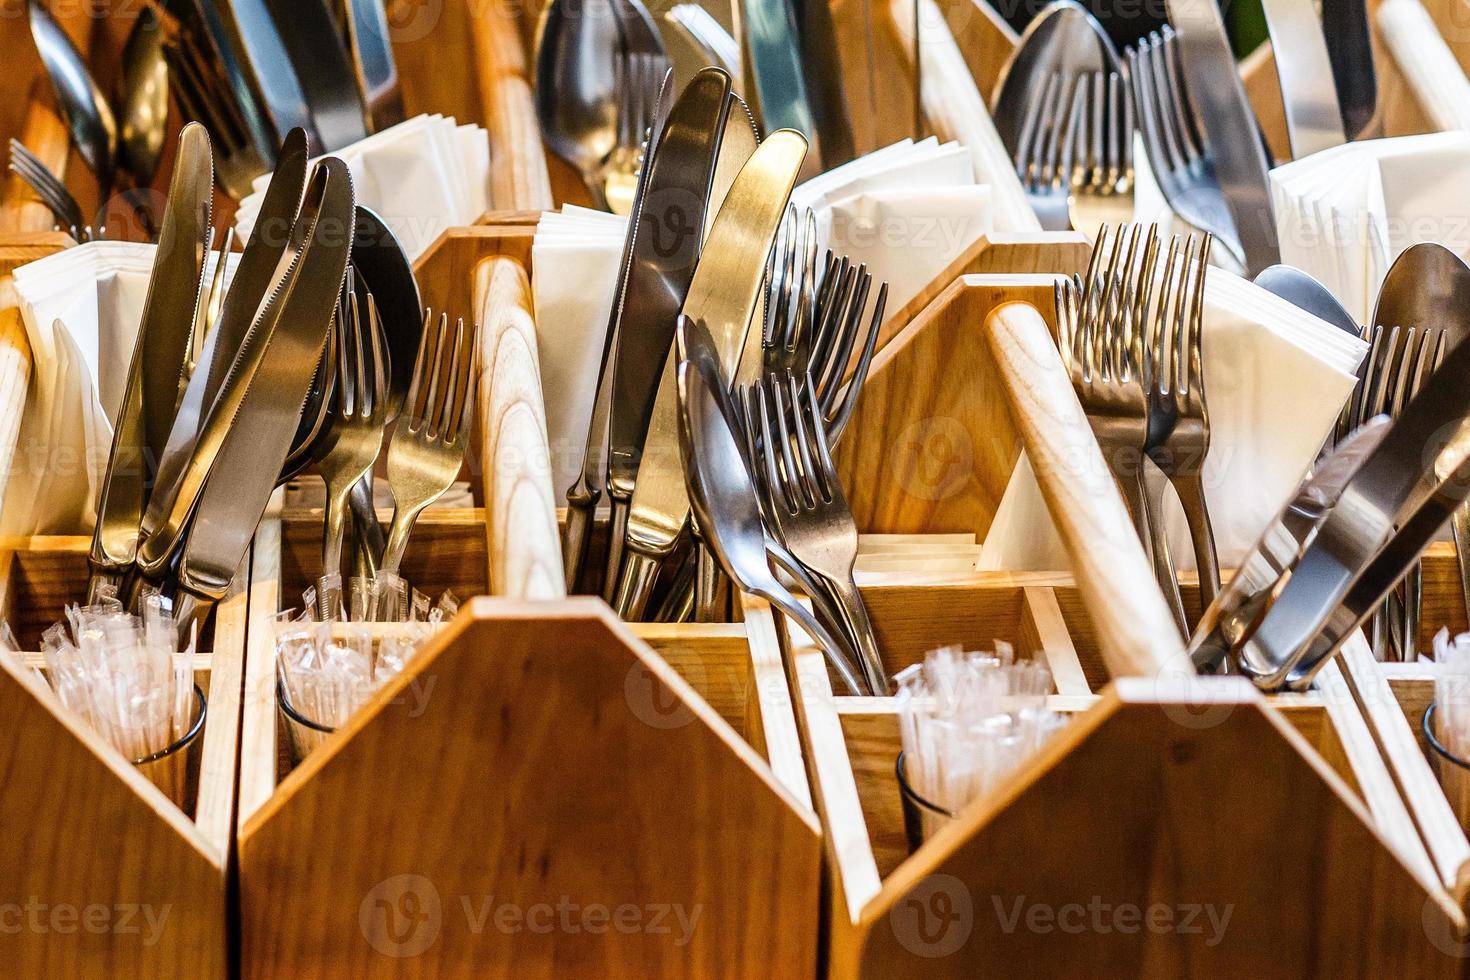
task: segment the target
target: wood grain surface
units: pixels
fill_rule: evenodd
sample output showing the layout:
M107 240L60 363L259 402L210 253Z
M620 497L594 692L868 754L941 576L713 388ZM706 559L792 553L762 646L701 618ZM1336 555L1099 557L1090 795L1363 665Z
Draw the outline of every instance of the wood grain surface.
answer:
M1103 642L1102 653L1114 677L1156 677L1161 671L1192 672L1142 546L1131 527L1125 507L1064 368L1047 324L1034 306L1010 302L993 311L986 320L987 335L1033 470Z
M664 661L637 640L597 600L573 599L556 604L479 599L334 739L307 759L246 822L240 841L243 976L394 977L812 976L815 969L821 838L805 808L793 802L763 763ZM638 930L528 927L560 901L583 910L599 905L701 909L692 930ZM522 927L513 933L465 913L464 895L472 912L486 901L520 910ZM387 918L431 912L432 941L414 958L394 957L421 934L403 931L421 920ZM438 693L416 701L405 695L431 678ZM667 724L668 711L682 713L681 724Z
M489 594L524 599L553 599L566 596L555 497L551 484L551 463L530 284L524 269L512 259L501 257L484 261L476 272L476 308L480 331L480 416L482 484L485 491L486 531L488 543Z

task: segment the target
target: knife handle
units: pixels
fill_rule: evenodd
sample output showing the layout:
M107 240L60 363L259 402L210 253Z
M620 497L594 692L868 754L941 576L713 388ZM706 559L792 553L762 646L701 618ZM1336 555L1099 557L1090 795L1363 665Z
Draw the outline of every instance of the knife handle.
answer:
M628 522L631 505L631 498L623 498L610 494L610 520L609 525L607 559L603 592L604 598L609 604L613 604L623 562Z
M580 582L586 559L591 533L595 508L599 494L577 492L574 487L567 495L567 523L563 557L565 569L566 590L568 594L578 594Z
M611 604L621 619L631 622L641 621L661 565L661 559L629 549L616 582L617 589Z

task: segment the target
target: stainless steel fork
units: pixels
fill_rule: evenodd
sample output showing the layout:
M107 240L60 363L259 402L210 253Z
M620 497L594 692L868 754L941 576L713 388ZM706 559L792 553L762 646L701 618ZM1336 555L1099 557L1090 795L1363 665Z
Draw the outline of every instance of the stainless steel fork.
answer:
M1206 272L1212 239L1207 236L1200 242L1190 235L1181 251L1179 236L1173 237L1163 269L1163 284L1148 325L1152 354L1150 361L1150 442L1146 453L1178 493L1186 516L1198 572L1202 607L1207 609L1221 588L1216 548L1204 492L1203 469L1210 443L1210 429L1204 384L1202 332ZM1163 535L1164 495L1151 498L1151 510L1160 521L1156 529Z
M1075 125L1069 120L1069 130L1075 133L1074 168L1071 181L1070 218L1073 229L1094 237L1102 227L1130 222L1134 215L1133 104L1124 79L1116 73L1098 71L1079 75L1073 94L1071 114L1078 120Z
M1041 99L1028 105L1013 159L1016 171L1029 202L1044 230L1062 231L1071 230L1069 196L1073 164L1072 157L1078 120L1067 111L1068 97L1060 73L1052 73L1046 82Z
M1244 251L1215 171L1213 158L1196 125L1184 86L1179 60L1177 34L1167 26L1160 31L1153 32L1125 51L1136 108L1138 125L1150 169L1171 210L1190 225L1216 238L1240 265L1244 265Z
M339 576L336 583L340 597L340 572L350 494L357 483L370 472L381 450L383 432L389 416L391 396L387 364L376 305L370 293L363 305L350 280L344 290L345 299L339 299L334 326L334 336L337 365L335 405L326 435L327 448L317 466L326 484L326 509L322 566L323 577ZM332 590L319 588L318 596L328 601L324 608L334 611L338 608L325 594Z
M1104 227L1095 244L1085 280L1058 283L1056 294L1059 328L1059 348L1107 465L1120 487L1141 542L1153 557L1156 579L1175 616L1182 636L1187 630L1168 541L1145 487L1146 452L1152 438L1147 370L1150 351L1145 342L1145 328L1155 285L1159 243L1156 225L1144 236L1138 224L1111 233Z
M102 229L94 229L86 223L80 205L61 180L33 152L17 139L11 138L9 142L10 160L8 168L26 183L53 215L60 230L66 231L78 243L101 237Z
M476 369L476 324L467 327L462 317L451 326L447 313L439 316L436 327L432 311L426 314L423 340L420 347L410 390L395 426L387 457L387 475L395 507L380 571L397 574L411 530L420 513L451 487L460 471L471 433L478 381Z
M1379 325L1371 328L1367 337L1370 347L1347 410L1339 424L1339 439L1378 414L1395 417L1428 380L1444 356L1445 338L1443 329ZM1374 652L1379 659L1416 659L1422 590L1422 568L1417 564L1368 623L1368 631ZM1451 524L1462 520L1458 510Z
M614 212L626 215L631 209L637 181L645 150L644 145L655 119L660 88L669 65L667 57L661 54L643 51L620 51L614 62L619 99L617 109L614 147L602 164L600 179L603 199Z
M853 573L858 549L858 531L833 465L815 383L810 372L800 379L793 372L785 371L768 376L748 391L744 399L748 431L759 431L758 481L775 534L802 565L815 576L832 601L830 608L840 616L843 631L854 644L864 679L874 694L883 695L890 690L875 635Z

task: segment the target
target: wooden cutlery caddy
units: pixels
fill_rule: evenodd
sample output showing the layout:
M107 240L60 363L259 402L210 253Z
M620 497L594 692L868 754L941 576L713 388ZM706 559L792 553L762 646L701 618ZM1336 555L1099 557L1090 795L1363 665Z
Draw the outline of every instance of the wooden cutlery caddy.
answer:
M1058 690L1052 705L1074 719L1037 757L910 855L895 767L901 745L894 699L841 696L819 653L799 630L783 630L818 812L828 837L827 976L852 977L1063 975L1085 962L1093 976L1232 975L1461 976L1465 932L1464 831L1439 820L1448 810L1412 735L1434 690L1422 666L1361 664L1366 646L1323 692L1263 697L1239 678L1193 678L1171 667L1164 628L1142 641L1165 643L1158 669L1115 678L1111 668L1140 652L1120 648L1150 626L1134 596L1156 589L1141 553L1121 553L1093 498L1044 477L1038 458L1094 443L1057 357L1050 376L1062 386L1015 393L1002 360L997 308L1021 301L1052 317L1052 275L962 277L951 285L880 352L838 456L839 469L861 531L910 535L967 533L983 540L1024 444L1059 527L1091 527L1096 536L1072 535L1086 579L1064 572L858 572L890 675L946 644L987 650L996 639L1048 664ZM1465 628L1453 551L1436 544L1425 560L1425 644L1438 625ZM1013 360L1056 358L1049 336L1006 354ZM1076 251L1056 251L1048 271L1078 271ZM1360 715L1340 677L1349 674L1366 705ZM1198 587L1184 575L1187 608L1198 615ZM1213 931L1207 917L1229 907L1230 922ZM1105 495L1123 513L1109 477ZM1074 415L1053 408L1070 397Z
M0 972L7 976L126 977L188 976L224 980L229 974L229 869L232 858L241 680L245 654L246 600L242 584L219 608L195 658L195 681L208 697L205 725L191 754L187 815L113 748L67 712L35 680L0 661L0 817L0 905ZM9 621L25 651L39 651L41 631L64 618L64 607L86 595L88 537L0 538L0 620ZM39 656L27 655L28 666L43 666Z
M812 809L770 610L752 602L738 624L624 626L596 599L549 602L475 598L369 706L292 771L285 759L276 700L272 619L279 607L293 605L319 562L320 513L287 513L257 535L251 580L251 620L240 773L239 904L242 975L398 976L405 956L425 975L526 977L571 975L810 976L816 972L821 838ZM464 598L485 591L488 564L484 510L427 511L405 558L404 576L422 589L452 588ZM601 909L638 908L644 927L601 928ZM572 926L539 927L539 916L570 907ZM688 936L674 926L680 914L700 916ZM413 932L418 912L432 916Z

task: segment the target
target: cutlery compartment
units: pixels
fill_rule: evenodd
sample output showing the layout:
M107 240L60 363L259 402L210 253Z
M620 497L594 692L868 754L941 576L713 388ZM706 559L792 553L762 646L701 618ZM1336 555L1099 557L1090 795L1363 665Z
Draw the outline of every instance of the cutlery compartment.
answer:
M81 720L65 711L35 680L0 664L0 750L7 788L0 795L0 824L11 829L0 843L0 905L12 926L18 908L22 927L0 930L0 963L11 976L194 976L224 979L228 974L227 867L233 844L235 785L245 637L245 597L242 589L219 604L194 657L194 678L207 703L203 729L189 748L183 810ZM64 607L86 594L88 537L46 537L0 541L0 618L10 622L23 649L26 667L45 667L39 651L41 631L64 618Z
M1167 665L1144 676L1113 677L1119 644L1139 641L1118 621L1132 591L1155 588L1150 567L1117 551L1084 493L1053 487L1046 504L1071 509L1089 574L859 570L858 576L890 674L946 644L988 649L996 639L1048 664L1058 692L1049 702L1071 722L1033 758L910 854L895 767L901 742L894 699L837 696L825 661L800 630L782 622L818 811L829 839L828 975L835 977L920 977L1067 973L1084 963L1098 975L1169 976L1203 968L1212 975L1459 975L1466 920L1459 871L1470 854L1462 831L1427 822L1448 810L1410 733L1433 691L1421 666L1364 665L1361 639L1319 693L1262 697L1244 679L1172 677ZM1015 401L993 349L988 314L1008 299L1051 310L1051 276L979 276L958 279L879 356L840 453L839 468L861 530L893 534L985 536L1021 449L1061 418ZM1425 624L1463 622L1453 550L1440 544L1425 560ZM1115 929L1119 909L1143 919L1156 905L1171 912L1160 928ZM1212 937L1208 916L1229 906L1231 920ZM1185 575L1185 606L1198 613L1198 584ZM1058 392L1040 386L1025 396L1053 408ZM1081 418L1071 440L1092 440ZM1186 913L1204 926L1185 929Z
M464 602L459 616L421 650L404 671L298 767L290 766L276 703L272 618L280 607L293 605L319 562L320 515L288 511L257 534L251 584L251 628L240 767L239 852L241 968L244 977L311 972L391 977L407 954L432 975L542 975L599 972L689 976L813 975L816 971L821 845L770 609L748 601L743 624L628 625L617 622L599 600L580 598L548 602L469 598L486 591L488 558L484 510L426 510L405 557L405 578L454 589ZM642 909L643 928L602 929L597 916L622 906ZM532 931L531 921L559 903L576 909L571 927ZM409 920L389 921L415 903L432 915L418 935ZM687 936L679 932L679 913L699 919Z

